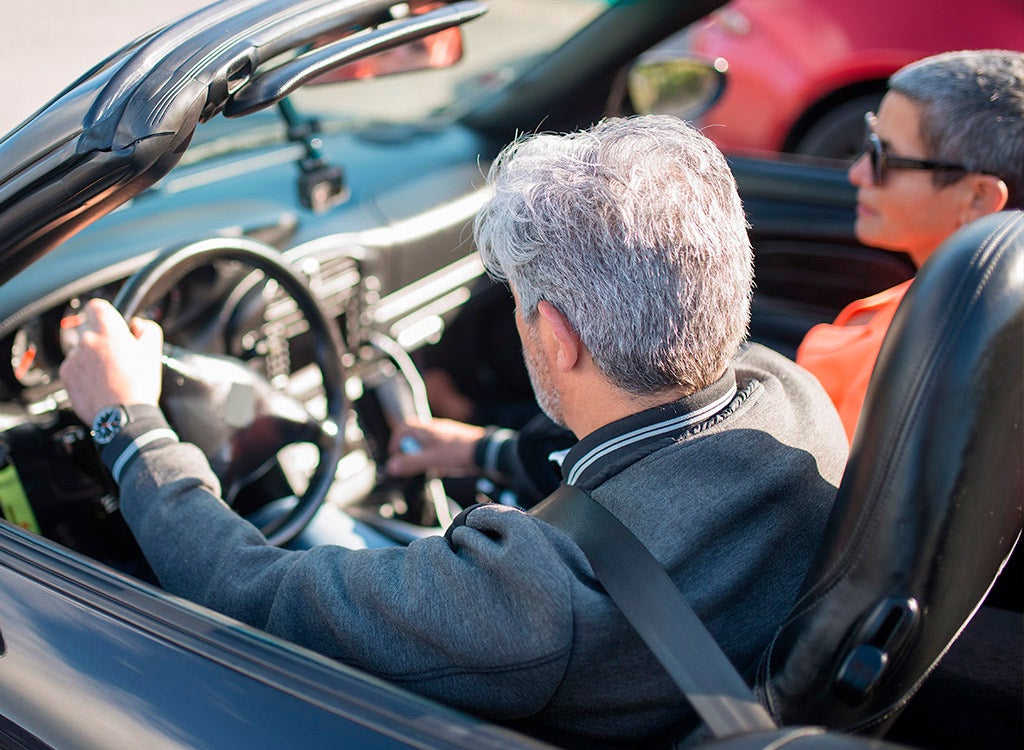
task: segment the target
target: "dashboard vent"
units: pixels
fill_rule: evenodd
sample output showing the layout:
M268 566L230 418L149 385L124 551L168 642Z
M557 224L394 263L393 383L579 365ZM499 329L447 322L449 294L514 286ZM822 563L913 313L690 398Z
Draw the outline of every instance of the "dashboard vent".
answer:
M335 254L313 260L309 265L316 267L307 270L308 266L303 263L303 269L307 274L311 288L326 310L333 316L339 316L347 309L353 297L357 293L360 280L360 271L358 261L348 255Z

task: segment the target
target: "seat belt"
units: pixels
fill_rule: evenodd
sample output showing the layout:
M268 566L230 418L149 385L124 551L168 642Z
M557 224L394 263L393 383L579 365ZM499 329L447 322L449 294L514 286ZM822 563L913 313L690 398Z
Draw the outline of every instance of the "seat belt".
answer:
M568 535L584 552L598 580L685 695L695 710L717 739L746 732L776 729L775 723L696 615L653 555L621 521L582 489L564 484L530 512Z

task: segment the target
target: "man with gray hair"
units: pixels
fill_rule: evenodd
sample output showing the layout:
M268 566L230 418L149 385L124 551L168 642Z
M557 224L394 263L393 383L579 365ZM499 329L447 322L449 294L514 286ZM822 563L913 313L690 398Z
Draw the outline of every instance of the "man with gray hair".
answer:
M855 229L858 239L867 245L907 253L916 266L922 266L941 243L963 225L1005 208L1024 208L1024 53L998 50L967 50L940 54L914 62L893 74L877 114L867 113L865 151L849 168L849 180L859 189ZM818 376L835 405L852 440L874 364L895 311L910 285L909 281L847 306L833 322L810 329L797 353L797 361Z
M580 438L562 462L566 481L587 490L625 523L654 554L740 671L748 674L793 601L826 521L845 461L845 440L833 409L814 379L787 360L757 346L742 347L749 312L751 252L735 183L723 157L705 137L673 117L644 117L603 122L585 133L528 137L505 150L490 170L494 193L475 224L478 246L492 272L507 278L517 301L516 319L539 398L550 414ZM146 404L151 416L128 424L100 453L109 467L126 454L119 477L122 511L162 584L174 592L428 696L567 745L634 744L662 737L694 719L678 689L594 578L585 555L568 537L536 516L494 503L466 509L445 533L399 547L354 550L328 545L300 551L269 547L257 530L218 501L218 484L199 449L167 437L151 377L140 383L135 373L159 370L160 330L154 323L127 323L105 302L89 302L82 336L61 369L75 410L88 423L108 404ZM433 426L421 425L426 455Z

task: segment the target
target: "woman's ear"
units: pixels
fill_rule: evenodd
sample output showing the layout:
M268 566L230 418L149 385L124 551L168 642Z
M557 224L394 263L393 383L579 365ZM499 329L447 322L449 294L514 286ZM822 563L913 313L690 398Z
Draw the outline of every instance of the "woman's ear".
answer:
M980 174L968 175L970 181L971 199L962 218L964 224L969 223L986 215L1000 211L1005 207L1008 201L1008 186L1002 179L993 175Z
M579 360L582 352L582 343L578 335L563 314L556 307L543 300L538 303L537 309L541 319L540 324L547 328L556 347L555 358L555 365L559 370L566 371L571 370Z

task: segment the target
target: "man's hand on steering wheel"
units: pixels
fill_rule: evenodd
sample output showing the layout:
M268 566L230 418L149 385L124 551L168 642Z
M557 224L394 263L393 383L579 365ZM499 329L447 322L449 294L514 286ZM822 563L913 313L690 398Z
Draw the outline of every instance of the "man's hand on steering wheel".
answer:
M163 342L162 328L153 321L133 318L130 325L110 303L101 299L90 299L82 308L82 321L75 329L75 342L59 369L76 415L89 425L101 409L109 405L158 404L161 388L161 354Z

